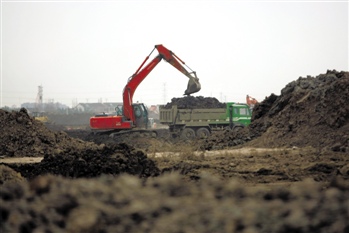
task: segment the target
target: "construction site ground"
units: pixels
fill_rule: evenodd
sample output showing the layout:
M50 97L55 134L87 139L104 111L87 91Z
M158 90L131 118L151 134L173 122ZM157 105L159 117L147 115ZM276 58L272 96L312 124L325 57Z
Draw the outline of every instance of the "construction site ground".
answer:
M87 129L68 130L64 125L46 126L30 117L25 110L9 112L0 109L0 232L203 232L349 232L349 97L349 72L328 71L315 77L304 77L291 82L282 89L280 95L272 94L255 106L251 125L240 132L223 131L215 132L208 138L189 141L161 137L155 138L142 135L120 136L115 138L93 134ZM195 97L173 98L170 104L197 107L199 103L205 107L215 107L219 102L215 98Z

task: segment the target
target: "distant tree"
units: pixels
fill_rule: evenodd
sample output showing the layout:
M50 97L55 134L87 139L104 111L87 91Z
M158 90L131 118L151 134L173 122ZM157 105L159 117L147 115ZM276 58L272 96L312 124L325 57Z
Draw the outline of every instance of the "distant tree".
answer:
M11 108L7 106L3 106L5 107L1 107L1 109L7 111L11 111Z
M68 106L58 102L49 101L51 102L43 103L43 106L42 111L48 113L58 113L65 112L65 111L70 108ZM38 112L37 104L35 103L26 102L21 104L21 107L23 107L30 110L32 112Z

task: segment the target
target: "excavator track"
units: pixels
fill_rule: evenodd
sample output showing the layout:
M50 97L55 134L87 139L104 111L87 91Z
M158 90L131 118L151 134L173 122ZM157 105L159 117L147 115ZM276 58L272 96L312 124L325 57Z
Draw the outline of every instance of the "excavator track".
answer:
M109 134L109 137L114 138L121 135L134 135L138 134L140 136L147 136L156 138L157 136L157 135L156 131L143 129L138 129L140 130L127 130L116 132Z

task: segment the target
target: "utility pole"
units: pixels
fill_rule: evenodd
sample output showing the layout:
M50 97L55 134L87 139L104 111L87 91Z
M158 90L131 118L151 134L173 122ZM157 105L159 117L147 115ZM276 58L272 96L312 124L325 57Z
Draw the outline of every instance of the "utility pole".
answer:
M77 106L78 102L77 98L76 98L72 100L72 108L75 108Z
M38 87L38 91L36 99L36 108L38 112L42 112L43 110L43 86L41 85L39 86Z

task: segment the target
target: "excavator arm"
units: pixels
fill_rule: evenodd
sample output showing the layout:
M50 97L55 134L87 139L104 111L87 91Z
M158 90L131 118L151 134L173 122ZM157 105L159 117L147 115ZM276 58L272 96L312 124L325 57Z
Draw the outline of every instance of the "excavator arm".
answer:
M186 89L184 95L190 95L190 94L198 92L201 88L201 84L200 84L195 71L189 72L181 65L181 62L184 66L186 62L183 61L171 51L166 48L162 45L156 45L155 47L166 61L177 69L190 79L189 80L189 81Z
M248 95L246 97L246 104L252 108L253 107L255 107L253 106L259 102L254 98Z
M180 59L171 51L166 48L162 45L156 45L152 51L146 58L141 65L133 75L129 78L128 82L125 87L123 93L123 107L124 117L129 120L135 123L135 117L132 104L133 102L133 96L138 86L145 78L155 67L159 62L163 59L173 66L190 79L188 83L187 88L184 93L184 95L189 95L197 92L201 89L201 85L194 71L188 72L182 65L186 64ZM158 49L159 54L150 62L142 69L142 68L156 47L157 51Z

